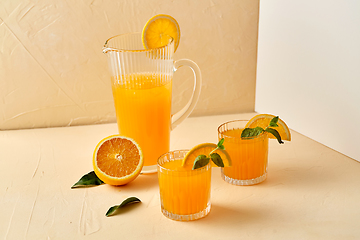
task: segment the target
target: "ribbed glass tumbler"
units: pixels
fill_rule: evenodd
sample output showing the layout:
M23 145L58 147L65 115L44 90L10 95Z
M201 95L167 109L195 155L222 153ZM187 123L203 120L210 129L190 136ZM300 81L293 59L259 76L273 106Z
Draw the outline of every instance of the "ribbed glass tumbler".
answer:
M268 156L268 137L267 133L263 133L258 136L249 138L241 138L241 133L248 121L242 120L237 120L224 123L218 127L218 136L219 140L224 138L224 145L231 158L232 166L228 167L222 168L221 174L224 181L236 185L251 185L261 183L267 178Z
M189 166L183 167L181 166L182 160L188 151L189 150L181 150L177 151L171 151L161 156L158 160L158 175L162 213L167 217L173 220L184 221L189 221L199 219L205 217L210 211L211 205L210 201L211 181L211 165L209 164L199 169L193 170Z

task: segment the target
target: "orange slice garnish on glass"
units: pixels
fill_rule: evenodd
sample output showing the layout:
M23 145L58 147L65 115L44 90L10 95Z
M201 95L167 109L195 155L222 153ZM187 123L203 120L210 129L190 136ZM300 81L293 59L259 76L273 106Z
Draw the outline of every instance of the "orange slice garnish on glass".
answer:
M203 143L194 147L187 153L183 159L182 166L186 166L189 165L193 166L195 159L200 155L204 155L209 156L209 155L213 150L217 148L217 145L213 143ZM217 149L214 153L218 153L223 161L225 167L231 166L231 160L229 155L226 151L221 149ZM210 162L213 168L214 167L218 167L211 160Z
M263 128L264 129L268 126L271 120L276 116L269 114L259 114L249 120L245 127L248 128L254 128L258 126ZM291 140L291 134L289 129L285 122L279 118L277 123L279 127L270 127L275 129L278 131L280 135L282 140L292 141ZM275 139L275 138L272 134L268 134L269 138Z
M99 179L106 183L110 185L123 185L128 183L132 181L139 175L144 163L142 151L137 143L133 139L125 137L118 135L112 135L101 140L97 145L94 152L93 157L93 167L96 174Z
M174 53L179 45L180 39L180 29L179 25L176 20L172 17L168 15L163 14L159 14L151 18L146 24L143 29L142 34L142 41L145 48L148 49L158 48L166 45L170 42L170 37L174 39Z

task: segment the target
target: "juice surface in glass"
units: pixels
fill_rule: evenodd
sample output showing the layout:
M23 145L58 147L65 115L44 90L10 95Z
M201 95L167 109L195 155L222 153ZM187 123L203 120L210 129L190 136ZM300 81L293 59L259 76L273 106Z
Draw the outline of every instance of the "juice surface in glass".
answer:
M121 84L114 78L112 78L112 88L118 126L119 134L133 139L138 143L144 154L144 166L156 165L157 158L163 154L169 151L171 120L171 104L172 80L169 76L165 76L161 74L139 73L121 77L132 84Z
M250 138L241 138L241 133L244 128L236 128L228 127L225 125L219 126L219 139L224 138L224 145L232 160L232 166L223 168L222 171L222 176L225 181L237 185L250 185L262 182L266 179L268 162L268 137L266 133L264 133L256 137ZM234 125L239 124L236 121L228 123ZM221 130L222 126L225 128Z
M175 220L194 220L206 216L210 210L211 165L209 164L201 169L192 170L191 166L185 167L181 167L182 160L180 159L163 162L158 169L158 175L162 210L165 216Z

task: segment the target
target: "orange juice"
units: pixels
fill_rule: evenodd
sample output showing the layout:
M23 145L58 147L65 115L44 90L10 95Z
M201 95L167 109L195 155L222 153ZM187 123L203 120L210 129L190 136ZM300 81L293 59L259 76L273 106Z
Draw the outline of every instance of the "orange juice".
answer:
M268 137L266 133L260 135L256 137L247 139L241 138L241 133L243 129L236 128L234 129L227 129L224 131L219 132L219 139L224 138L224 145L232 160L232 166L223 168L222 171L222 176L225 181L237 185L250 185L262 182L266 179L268 160Z
M168 75L144 73L142 74L134 74L121 76L121 82L112 77L112 87L115 107L119 133L124 136L132 138L138 143L144 154L144 166L156 165L157 159L163 154L169 151L171 120L171 102L172 80Z
M211 174L211 165L209 164L205 167L194 170L191 169L191 166L187 167L181 167L182 160L180 159L170 161L164 161L163 163L159 164L158 171L159 184L162 210L164 215L175 220L192 220L203 217L210 211L210 196Z

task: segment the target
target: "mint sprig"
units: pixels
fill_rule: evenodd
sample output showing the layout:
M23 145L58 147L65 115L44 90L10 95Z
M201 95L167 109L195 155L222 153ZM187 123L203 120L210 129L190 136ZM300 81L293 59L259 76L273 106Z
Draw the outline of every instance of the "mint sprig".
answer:
M224 138L222 138L218 143L216 148L209 153L209 156L203 155L201 155L197 156L194 162L192 170L193 170L206 166L208 163L209 165L210 160L216 165L219 167L224 167L224 165L223 161L221 157L218 153L215 153L216 150L220 149L224 150L226 148L223 146L224 140Z
M275 136L279 143L281 144L285 143L282 140L280 135L278 131L272 127L278 127L278 123L279 117L277 116L273 118L272 118L268 126L264 129L263 128L258 126L254 128L246 128L243 130L241 134L241 138L249 138L257 136L264 132L267 132Z

